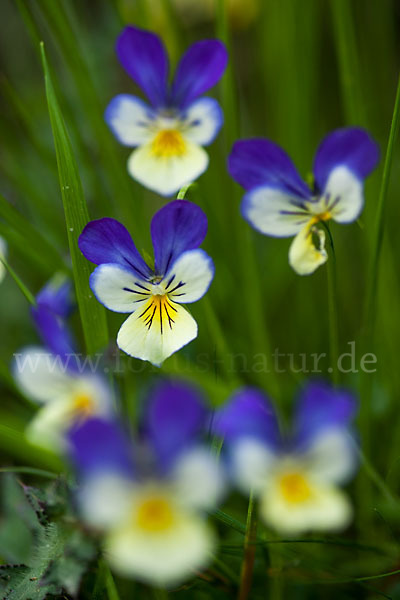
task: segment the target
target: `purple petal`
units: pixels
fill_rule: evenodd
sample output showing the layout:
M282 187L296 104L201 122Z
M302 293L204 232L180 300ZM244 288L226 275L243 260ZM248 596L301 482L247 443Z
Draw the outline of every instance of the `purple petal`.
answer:
M258 439L275 448L280 445L280 437L279 428L275 412L269 400L264 394L253 388L243 388L234 394L228 403L216 412L213 421L212 429L214 433L224 438L228 444L244 437L249 437Z
M185 108L199 96L215 85L221 77L226 67L228 59L228 53L223 43L216 39L198 41L190 47L183 56L178 64L172 87L172 94L171 103L180 108Z
M169 203L156 213L151 222L151 235L154 249L156 274L165 275L168 269L181 253L187 250L194 249L200 246L207 232L207 217L201 208L191 202L183 200L177 200Z
M74 305L71 301L71 281L66 281L59 285L49 281L36 296L36 306L32 307L31 314L37 328L38 332L46 346L50 349L53 354L63 357L66 355L74 353L75 349L75 344L71 333L65 321L65 320L72 310Z
M294 424L294 433L293 440L296 446L307 447L312 441L321 431L333 428L345 428L349 426L357 411L357 404L355 399L349 391L342 389L337 389L324 382L312 382L307 385L301 394L295 415Z
M201 394L192 386L176 382L165 382L158 386L149 404L147 417L145 421L145 432L152 447L162 470L170 468L182 452L196 444L203 427L205 426L207 413Z
M71 313L74 307L74 304L71 300L72 285L70 281L67 280L58 285L55 281L51 281L44 286L36 296L36 300L37 304L46 307L58 316L65 318Z
M291 159L279 146L264 138L254 138L246 140L240 140L235 143L228 158L228 170L233 179L247 190L262 186L272 187L294 196L298 196L300 200L310 199L311 193L308 187L301 178Z
M75 427L70 430L67 437L69 458L81 476L86 477L102 472L109 472L123 474L132 477L134 472L134 468L132 455L133 447L118 423L97 418L85 420L82 424Z
M153 106L157 107L166 105L167 95L168 63L168 58L164 47L158 36L148 31L143 30L133 26L128 26L123 31L118 38L116 48L119 59L122 65L128 73L141 88L145 93Z
M360 128L345 128L336 130L324 138L319 147L315 156L313 168L318 191L322 193L325 188L328 179L331 172L335 167L342 166L346 167L360 179L364 179L375 167L379 159L379 148L368 132Z
M130 235L126 228L116 220L111 218L104 218L88 223L79 238L79 247L81 251L87 259L97 265L107 263L112 263L131 268L137 277L145 279L151 276L152 272L138 252Z

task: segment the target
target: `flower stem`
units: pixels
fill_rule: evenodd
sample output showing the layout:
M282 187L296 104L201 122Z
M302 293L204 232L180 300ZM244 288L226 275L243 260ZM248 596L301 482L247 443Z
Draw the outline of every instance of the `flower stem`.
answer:
M244 543L244 554L241 571L240 583L238 595L238 600L247 600L250 594L252 582L254 565L255 560L256 546L255 542L257 531L257 520L255 512L255 503L253 493L251 493L249 499L247 517L246 531Z
M328 265L327 275L328 279L328 301L329 323L329 346L330 364L329 371L332 375L332 380L335 386L338 384L339 377L338 366L339 346L337 296L336 273L336 259L333 238L327 223L323 223L328 235L331 250Z

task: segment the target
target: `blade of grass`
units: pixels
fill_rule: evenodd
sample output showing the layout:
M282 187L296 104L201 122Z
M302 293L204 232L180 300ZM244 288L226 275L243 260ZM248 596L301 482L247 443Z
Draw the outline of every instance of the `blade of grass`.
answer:
M0 261L4 266L8 272L15 282L18 287L29 303L34 307L36 303L33 295L13 268L9 264L5 257L0 256Z
M48 106L56 153L60 184L64 210L77 299L85 340L87 353L92 354L106 346L108 341L107 325L105 311L93 296L89 286L90 265L81 253L78 246L78 239L82 230L89 220L88 212L79 173L66 127L55 94L45 54L44 44L41 42L41 50Z
M353 4L347 0L331 0L330 4L332 13L334 34L339 67L339 75L341 82L342 94L342 98L346 120L347 124L354 124L367 125L367 120L365 113L365 97L360 86L360 68L358 58L358 52L353 15L352 14Z
M386 151L381 186L379 195L371 263L367 288L364 318L364 331L363 348L369 353L374 341L374 325L376 321L376 300L379 281L379 274L380 260L385 223L385 209L387 198L394 151L395 142L398 135L400 122L400 75L399 75L392 119ZM359 421L362 437L365 458L369 459L371 452L371 399L372 387L370 375L362 369L360 383L360 393L362 400L360 410ZM371 515L372 501L371 496L371 482L367 479L367 475L371 479L369 470L360 479L358 488L361 512ZM362 524L364 519L360 519L362 529Z
M84 36L79 35L80 23L73 13L73 8L70 4L67 11L61 3L55 3L51 0L43 0L40 4L40 10L52 33L72 76L84 112L92 131L93 138L102 150L98 157L103 166L101 172L106 179L106 185L109 189L107 194L102 193L98 200L101 204L103 211L109 211L111 207L110 198L114 198L120 209L120 215L129 229L133 231L136 240L141 233L138 225L141 221L142 204L134 197L134 188L126 170L125 161L120 159L117 144L114 140L104 120L103 115L105 107L100 101L101 91L96 88L91 68L87 57L88 53L81 46L81 41ZM113 46L114 41L110 41L110 50Z

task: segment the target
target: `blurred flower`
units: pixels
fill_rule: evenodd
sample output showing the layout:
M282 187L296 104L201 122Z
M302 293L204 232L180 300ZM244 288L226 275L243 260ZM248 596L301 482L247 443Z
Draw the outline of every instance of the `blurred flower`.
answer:
M121 326L117 339L118 346L129 355L148 361L158 366L168 357L197 336L197 323L181 304L195 302L205 294L213 278L214 268L212 260L199 246L205 237L207 229L207 217L197 205L178 199L164 207L152 218L151 233L155 257L155 266L154 270L147 265L137 250L130 235L123 225L114 219L106 218L91 222L86 226L79 239L80 249L87 259L98 265L90 278L90 285L97 299L107 308L116 312L133 313Z
M90 363L84 361L80 362L80 355L75 353L75 344L67 325L66 320L73 307L70 300L71 292L71 282L55 278L40 291L36 298L36 305L32 310L32 315L45 347L35 346L27 347L14 355L13 373L17 384L26 396L43 406L37 413L26 430L27 437L33 443L57 451L63 448L65 431L75 422L79 422L95 414L109 416L113 413L111 392L104 379L89 370Z
M172 84L168 85L168 58L161 40L153 33L130 26L124 29L117 42L117 53L122 65L147 96L151 107L138 97L126 94L117 95L106 108L105 119L118 140L125 145L138 148L132 153L128 161L128 170L131 176L150 189L168 197L195 179L207 169L208 157L202 146L212 143L223 123L223 114L218 102L211 98L198 98L218 82L227 64L227 53L223 44L218 40L202 40L192 45L183 56L178 66Z
M177 584L208 564L215 546L215 538L204 517L203 512L215 506L223 490L223 479L214 456L200 444L199 437L207 421L207 412L197 391L184 384L170 382L159 385L148 404L141 435L131 445L117 424L95 419L90 420L70 432L70 454L80 476L78 500L83 518L90 526L105 534L104 544L105 556L114 569L125 576L132 576L159 586Z
M325 232L317 226L331 219L339 223L350 223L357 219L363 209L363 181L376 165L379 157L378 147L366 131L359 128L337 129L327 136L319 146L314 161L314 190L310 189L301 178L289 157L280 147L266 139L258 138L236 142L229 157L228 168L232 177L247 190L242 202L242 215L252 226L263 234L278 237L295 236L289 251L289 263L299 275L311 274L328 259L325 247Z
M322 383L310 383L304 390L298 404L291 436L285 440L280 434L274 410L262 393L252 389L244 389L236 394L227 405L218 412L214 420L214 431L223 437L229 453L233 475L239 487L246 492L253 490L260 500L260 513L266 524L286 534L295 535L310 530L336 530L346 527L352 518L352 510L348 498L337 486L344 483L353 475L356 465L355 446L349 430L349 424L355 413L355 402L348 392L336 390Z
M4 278L6 273L6 269L1 259L6 258L7 252L7 245L5 241L1 236L0 239L0 283Z

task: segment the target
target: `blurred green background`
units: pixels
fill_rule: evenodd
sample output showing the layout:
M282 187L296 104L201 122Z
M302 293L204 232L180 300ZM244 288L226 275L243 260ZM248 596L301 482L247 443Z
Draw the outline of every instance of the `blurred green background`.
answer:
M336 256L339 353L350 352L349 341L354 343L357 370L364 352L377 355L376 373L340 373L339 382L353 389L362 402L361 433L366 462L352 488L357 518L346 539L350 545L278 544L272 555L263 560L264 548L257 555L254 597L265 598L267 574L272 575L268 593L273 597L318 598L400 598L395 578L339 585L326 583L396 570L400 563L399 543L400 421L397 410L400 397L399 351L400 329L399 143L395 143L384 217L384 235L376 282L373 267L383 166L393 112L400 61L400 4L395 0L83 0L2 0L0 8L3 26L0 42L1 144L0 233L9 243L9 262L34 295L55 271L70 268L68 244L38 43L43 39L57 97L70 135L91 219L108 215L120 219L132 233L137 247L151 253L149 226L152 215L167 201L141 187L129 177L125 166L130 151L117 143L103 121L103 111L114 94L140 93L118 63L114 50L115 39L125 24L131 23L159 32L167 45L173 66L189 43L205 37L220 37L228 44L231 64L220 85L210 93L220 99L225 113L225 127L210 149L210 167L187 196L206 210L210 228L204 246L214 259L217 274L207 297L191 307L199 326L199 338L165 363L160 374L181 374L205 387L211 404L221 404L238 384L260 385L271 394L285 417L289 416L296 390L309 373L299 372L303 353L309 370L311 353L330 353L327 264L310 277L298 277L288 265L289 240L263 237L240 219L239 206L242 190L228 178L225 162L234 139L262 135L284 146L306 179L310 175L313 155L320 140L330 130L348 125L365 126L381 146L382 162L366 183L366 207L357 224L332 227ZM59 460L26 444L22 433L34 409L14 388L9 369L14 351L38 341L29 314L29 304L9 275L1 284L0 409L0 451L3 465L27 465L58 470ZM124 409L133 416L148 384L161 371L124 356L114 381L122 392ZM124 316L107 312L110 336L109 355L115 354L115 337ZM222 582L214 588L195 586L191 597L227 597ZM234 496L229 510L244 522L246 503ZM222 554L233 570L240 561L240 547ZM377 551L354 550L351 539L378 546ZM84 349L78 313L73 318L74 330ZM321 376L329 377L330 360L321 361ZM276 373L272 352L283 354ZM375 292L376 300L367 311L367 294ZM241 536L222 528L223 535L235 537L235 544Z

